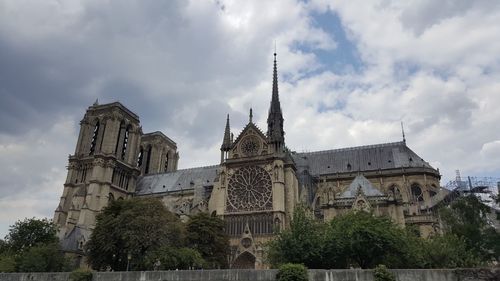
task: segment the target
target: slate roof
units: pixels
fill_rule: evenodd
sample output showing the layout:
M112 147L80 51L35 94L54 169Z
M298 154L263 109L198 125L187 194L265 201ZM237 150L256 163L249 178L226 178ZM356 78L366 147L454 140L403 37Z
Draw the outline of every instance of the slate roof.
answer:
M317 176L326 174L356 172L361 171L365 172L369 171L399 168L406 167L418 167L433 168L413 151L406 146L405 142L395 142L393 143L388 143L364 146L346 148L314 152L292 153L292 157L298 166L308 170L312 176Z
M352 198L356 197L359 189L360 188L366 197L377 196L383 196L383 194L371 184L371 182L362 175L359 175L355 177L355 178L351 183L347 189L338 197L341 198Z
M148 175L139 178L136 190L136 195L145 195L155 193L171 192L176 191L191 189L198 187L208 186L212 186L217 174L218 165L210 166L179 170L172 172Z
M79 242L81 241L84 243L89 240L90 235L90 231L85 229L80 228L79 226L75 226L70 233L65 236L60 242L62 249L66 251L78 252L82 252L83 251L79 246ZM82 239L83 236L83 241Z

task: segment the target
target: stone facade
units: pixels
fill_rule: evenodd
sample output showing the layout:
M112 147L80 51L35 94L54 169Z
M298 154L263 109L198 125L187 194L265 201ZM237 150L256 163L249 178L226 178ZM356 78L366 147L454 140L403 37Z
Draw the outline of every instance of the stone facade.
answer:
M416 225L424 237L439 230L437 218L433 214L433 209L448 192L440 188L440 173L422 159L407 146L406 141L305 153L293 152L285 146L284 120L279 99L276 59L274 63L272 95L267 122L267 131L263 132L253 121L253 113L251 109L248 123L235 139L231 132L228 115L223 136L220 163L216 165L178 170L177 165L179 158L176 143L159 131L143 135L138 116L117 102L103 105L95 104L89 107L83 119L75 153L69 157L68 173L60 203L55 212L54 220L59 226L63 247L78 256L83 256L82 248L95 225L95 215L111 201L134 196L156 197L161 199L169 209L185 221L191 213L206 212L224 219L231 246L230 264L234 268L266 268L263 256L263 244L273 238L277 231L289 226L296 205L302 203L311 208L317 218L325 221L353 209L370 211L377 215L385 215L403 226Z

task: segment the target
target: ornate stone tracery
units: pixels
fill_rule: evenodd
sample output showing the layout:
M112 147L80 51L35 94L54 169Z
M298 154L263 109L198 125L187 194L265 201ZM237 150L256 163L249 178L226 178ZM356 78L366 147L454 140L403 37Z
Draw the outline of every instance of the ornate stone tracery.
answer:
M267 210L272 209L272 182L269 173L261 167L257 166L248 166L239 169L230 177L228 182L227 211L246 211Z

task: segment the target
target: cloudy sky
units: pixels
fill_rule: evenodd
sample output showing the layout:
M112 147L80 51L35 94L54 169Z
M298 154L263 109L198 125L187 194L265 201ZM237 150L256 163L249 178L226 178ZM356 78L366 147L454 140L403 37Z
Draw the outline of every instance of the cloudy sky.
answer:
M144 132L160 130L178 143L181 168L218 163L226 113L230 113L233 132L237 133L247 122L249 107L253 108L255 121L264 129L271 93L272 61L275 42L278 54L280 96L284 113L287 146L299 152L398 141L402 140L400 122L404 121L408 146L443 173L443 186L460 169L463 175L500 177L500 2L496 0L348 1L239 1L49 0L42 1L0 0L0 238L6 234L9 225L24 217L52 217L63 188L68 155L74 152L80 121L86 109L98 98L101 103L119 101L139 115Z

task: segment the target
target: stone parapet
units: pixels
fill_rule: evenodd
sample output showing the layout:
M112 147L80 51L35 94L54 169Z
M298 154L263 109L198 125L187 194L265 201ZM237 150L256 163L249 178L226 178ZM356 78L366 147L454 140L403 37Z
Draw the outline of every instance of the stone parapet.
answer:
M155 281L159 280L166 281L275 281L277 270L182 270L178 271L156 271L134 272L95 272L92 281L127 281L131 280L150 281ZM391 270L395 275L397 281L487 281L500 280L500 268L480 268L476 269L395 269ZM309 281L335 281L339 280L373 281L373 270L353 269L347 269L343 270L309 270ZM0 280L5 281L25 281L29 280L46 281L69 281L69 273L0 273Z

